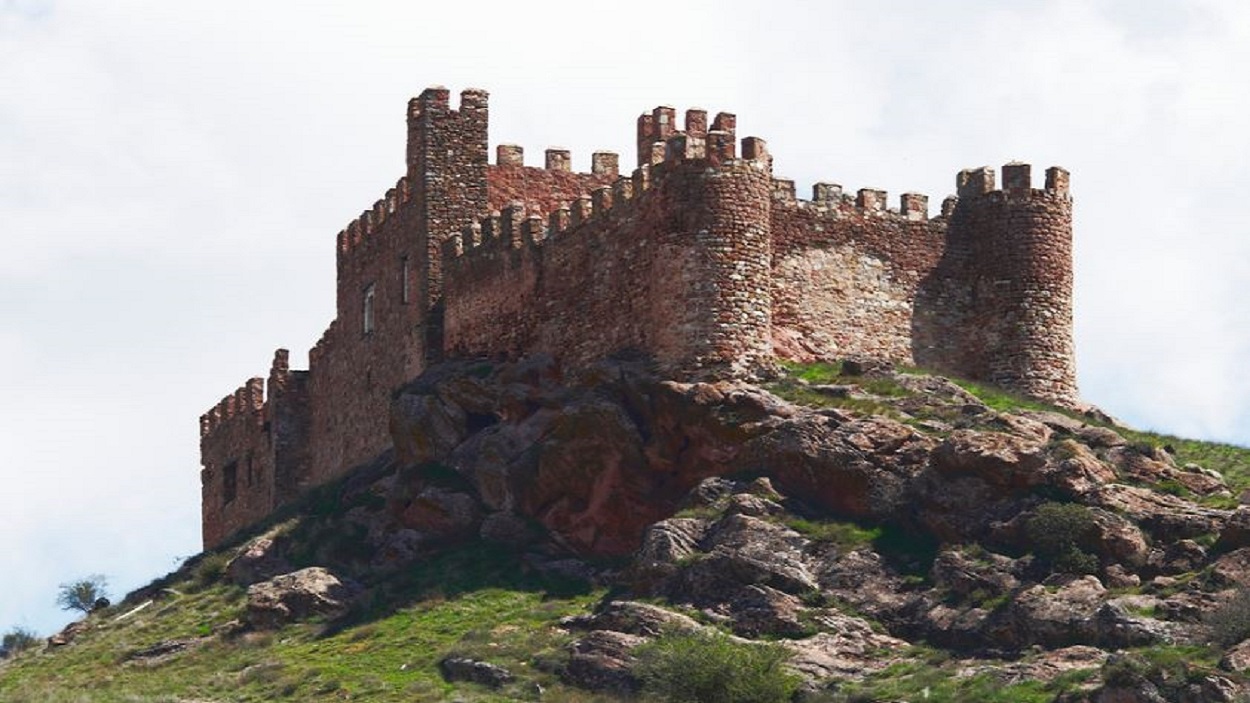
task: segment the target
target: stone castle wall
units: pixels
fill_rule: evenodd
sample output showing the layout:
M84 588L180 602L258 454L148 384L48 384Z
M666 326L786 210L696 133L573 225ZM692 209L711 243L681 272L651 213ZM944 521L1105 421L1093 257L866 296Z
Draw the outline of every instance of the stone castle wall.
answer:
M297 495L297 482L293 480L307 463L307 372L290 371L286 350L279 350L275 355L268 382L268 398L265 380L259 377L250 379L232 394L225 397L199 419L203 469L201 473L203 510L202 531L205 545L217 544L236 531L266 517L277 505Z
M519 202L505 208L500 216L478 221L445 242L445 350L453 356L516 357L535 350L551 350L568 363L586 362L623 349L644 352L674 372L756 363L770 354L768 201L771 178L763 160L735 159L729 151L716 156L717 168L710 170L705 138L695 135L669 152L667 160L643 166L632 179L623 179L543 216L527 216Z
M262 379L253 379L201 418L204 545L213 547L309 487L327 482L389 448L387 419L392 391L444 356L515 357L543 350L572 365L621 351L642 352L676 374L748 372L770 358L876 357L990 381L1039 398L1072 403L1076 397L1071 332L1071 207L1065 170L1049 169L1044 190L1031 188L1028 165L1004 166L1005 188L996 191L992 169L964 170L957 179L958 194L930 217L927 197L907 192L892 209L883 190L862 189L852 198L834 184L816 184L811 201L797 200L793 182L773 178L772 158L759 138L737 139L735 115L689 110L680 129L673 108L659 107L637 120L638 168L622 178L616 153L594 152L588 173L575 173L567 150L547 149L544 168L525 167L520 147L501 144L488 164L486 93L467 89L453 110L447 89L433 87L409 103L406 173L386 195L338 235L336 316L309 355L309 371L290 371L284 349L276 354L265 398Z
M812 201L796 200L792 183L781 181L774 190L772 214L773 243L774 337L780 355L795 358L838 356L881 358L908 365L916 364L913 346L914 305L921 282L937 265L946 247L947 218L929 219L926 196L908 193L901 196L898 210L887 209L887 193L873 189L861 189L854 197L844 193L839 185L822 183L814 185Z

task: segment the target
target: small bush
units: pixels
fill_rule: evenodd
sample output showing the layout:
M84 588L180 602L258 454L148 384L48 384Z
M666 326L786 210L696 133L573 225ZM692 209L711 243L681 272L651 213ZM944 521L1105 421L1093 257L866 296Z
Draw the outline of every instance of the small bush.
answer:
M1250 637L1250 589L1242 588L1238 589L1232 598L1221 606L1210 613L1207 619L1211 638L1213 642L1223 647L1228 647L1238 643Z
M201 590L210 586L219 581L225 575L225 568L232 557L231 552L216 552L204 556L194 567L192 581L196 589Z
M1099 566L1097 557L1082 550L1080 545L1092 536L1095 526L1093 514L1087 507L1078 504L1053 502L1040 505L1027 520L1025 526L1026 535L1034 547L1035 553L1060 571L1082 574L1095 572Z
M0 639L0 657L9 657L39 645L40 639L36 633L23 627L14 627Z
M741 643L722 633L695 632L691 633L667 633L635 650L639 663L637 671L647 694L657 699L674 703L781 703L789 700L799 684L798 677L784 668L783 664L790 656L790 651L777 644L755 644Z

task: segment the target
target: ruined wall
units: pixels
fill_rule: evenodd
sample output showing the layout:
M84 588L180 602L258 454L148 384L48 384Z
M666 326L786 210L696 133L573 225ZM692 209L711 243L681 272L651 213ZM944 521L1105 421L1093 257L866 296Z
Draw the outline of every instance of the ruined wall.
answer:
M843 194L838 184L816 183L811 201L796 200L792 182L779 180L774 184L771 223L774 251L772 268L774 349L778 356L806 362L819 357L864 357L888 359L901 364L913 364L913 308L920 282L937 266L946 246L946 219L929 219L926 196L910 193L901 196L898 210L886 209L886 192L862 188L854 198Z
M312 485L310 473L312 450L312 407L309 390L310 371L290 370L288 349L278 349L275 354L267 384L268 394L265 412L274 468L273 475L272 501L275 508L296 497Z
M239 529L265 517L273 509L273 455L265 423L264 400L264 380L257 377L249 380L234 393L224 398L200 419L202 468L201 475L202 505L202 532L205 547L215 546Z
M1032 189L1030 165L1014 163L1003 166L1004 188L996 191L994 170L985 168L962 171L957 182L959 198L950 215L947 252L923 285L917 304L916 363L999 385L1030 396L1061 403L1074 403L1077 399L1072 321L1072 257L1071 202L1068 172L1055 166L1047 170L1044 189Z
M748 367L769 355L768 332L770 321L768 201L771 179L765 158L734 159L734 141L698 132L672 133L664 151L656 149L657 162L640 167L631 180L622 179L551 213L548 218L527 215L519 202L504 209L500 217L482 220L445 245L445 346L450 355L514 356L544 350L568 362L583 362L623 349L644 351L672 370L702 367Z
M306 463L308 408L305 386L307 373L289 370L288 351L280 348L276 353L270 372L267 398L264 380L258 377L250 379L234 393L224 398L200 418L202 513L202 530L205 547L218 545L238 530L266 517L285 498L281 495L291 486Z

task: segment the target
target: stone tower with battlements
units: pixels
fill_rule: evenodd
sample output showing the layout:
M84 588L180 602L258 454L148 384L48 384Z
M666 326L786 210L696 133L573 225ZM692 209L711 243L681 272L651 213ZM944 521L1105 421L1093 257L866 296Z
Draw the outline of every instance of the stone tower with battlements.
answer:
M638 117L636 169L622 176L616 153L594 152L588 172L575 172L569 151L548 148L543 169L525 165L521 147L499 144L491 164L488 146L488 99L484 90L464 90L454 110L446 88L430 88L409 103L406 174L337 236L337 314L310 353L308 370L290 370L285 349L277 351L268 379L253 378L201 417L203 541L212 548L307 489L335 478L388 449L387 420L391 392L440 359L458 357L508 358L546 351L567 365L583 364L624 349L647 355L671 375L707 377L746 375L776 359L872 357L968 377L1063 405L1077 402L1072 327L1071 201L1066 170L1049 168L1042 189L1033 188L1028 164L1004 165L1001 190L990 168L961 171L956 192L931 216L926 196L907 192L890 208L885 191L861 188L853 196L834 183L816 183L810 201L797 198L793 181L776 178L765 141L737 137L735 115L687 109L681 127L672 107L659 107Z

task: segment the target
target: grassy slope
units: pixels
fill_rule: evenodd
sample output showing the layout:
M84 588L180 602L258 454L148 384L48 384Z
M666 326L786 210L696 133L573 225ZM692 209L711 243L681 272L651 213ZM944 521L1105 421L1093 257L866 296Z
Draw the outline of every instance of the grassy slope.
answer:
M360 701L504 701L536 699L536 685L548 690L542 700L593 701L595 696L563 688L551 671L572 636L554 626L562 616L583 612L603 593L526 574L518 561L501 553L467 549L442 556L393 578L343 624L330 629L323 623L296 624L271 633L251 633L229 638L207 637L202 644L161 663L130 659L133 653L165 640L202 637L243 614L244 589L220 581L201 586L193 572L169 585L174 591L133 616L117 621L130 606L120 606L90 617L95 629L80 636L72 645L44 653L26 652L0 669L0 699L11 703L48 702L155 703L181 701L355 700ZM496 693L475 684L443 682L436 662L454 652L503 665L518 675L519 681Z

